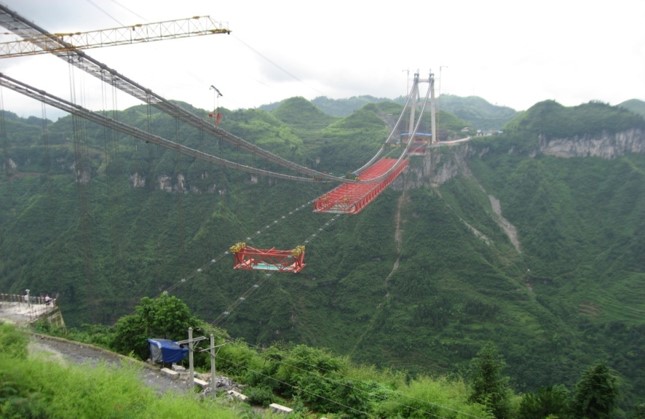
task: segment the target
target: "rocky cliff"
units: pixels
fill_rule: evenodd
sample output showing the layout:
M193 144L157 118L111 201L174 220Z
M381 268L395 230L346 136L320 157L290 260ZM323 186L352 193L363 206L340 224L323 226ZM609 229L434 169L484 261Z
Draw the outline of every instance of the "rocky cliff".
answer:
M544 137L540 137L539 148L541 154L564 158L581 157L599 157L605 159L609 159L632 153L645 153L645 131L638 129L634 129L613 134L601 133L593 135L576 136L571 138L560 138L548 139Z
M604 132L593 135L576 136L569 138L548 138L540 136L537 148L528 152L528 156L533 158L539 155L551 156L561 158L588 157L598 157L604 159L610 159L629 154L645 154L645 131L638 129L633 129L613 134L609 134ZM472 176L467 164L470 159L477 158L489 152L489 147L482 144L474 146L468 142L444 147L433 148L423 157L411 164L405 184L406 190L428 185L435 187L441 185L459 175ZM517 153L516 148L510 148L508 153ZM402 183L395 185L400 188ZM495 141L492 136L490 141Z

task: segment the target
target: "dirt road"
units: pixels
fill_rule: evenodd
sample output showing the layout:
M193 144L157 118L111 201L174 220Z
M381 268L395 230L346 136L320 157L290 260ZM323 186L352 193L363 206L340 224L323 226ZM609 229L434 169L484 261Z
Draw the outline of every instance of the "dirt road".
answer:
M171 391L184 393L188 390L185 381L170 378L160 372L159 368L133 359L122 356L94 346L43 335L33 334L30 339L29 350L30 354L41 354L53 360L66 364L77 364L90 368L102 364L117 368L126 363L139 367L139 375L143 383L160 393Z

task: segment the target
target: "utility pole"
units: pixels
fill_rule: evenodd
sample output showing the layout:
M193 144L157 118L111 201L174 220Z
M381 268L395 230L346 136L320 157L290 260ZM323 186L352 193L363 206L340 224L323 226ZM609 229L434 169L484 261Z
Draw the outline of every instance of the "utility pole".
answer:
M189 326L188 333L188 338L189 339L175 342L179 345L188 344L189 348L189 378L187 386L190 390L194 385L194 354L193 356L194 348L194 344L203 340L207 339L204 335L193 339L193 328Z
M193 335L193 328L189 327L188 331L189 349L189 373L188 388L191 389L194 385L194 357L193 352L194 348Z
M211 391L213 395L214 398L215 395L215 380L216 374L215 355L216 357L215 346L214 335L210 333L210 346L211 370Z
M210 346L209 351L210 349L211 367L211 390L213 394L213 397L215 397L216 379L216 359L217 349L218 349L227 344L226 342L222 344L215 346L214 334L210 334Z

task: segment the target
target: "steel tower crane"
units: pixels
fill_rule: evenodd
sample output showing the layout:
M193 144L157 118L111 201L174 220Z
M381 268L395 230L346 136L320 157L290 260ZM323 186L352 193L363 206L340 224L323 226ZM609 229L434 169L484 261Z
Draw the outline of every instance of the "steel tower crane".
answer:
M221 24L215 22L208 16L196 16L191 18L163 21L144 24L139 24L82 32L55 33L32 36L19 40L0 43L0 58L9 58L32 55L71 51L78 49L87 49L122 45L215 34L230 34L231 31ZM11 25L10 19L3 19L0 15L0 26ZM5 17L11 16L11 10L3 10Z
M49 32L1 4L0 5L0 25L24 39L29 39L35 37L44 36L70 49L62 52L51 51L51 53L101 80L109 79L114 87L131 95L186 123L216 136L257 156L279 165L319 180L343 182L357 182L306 167L283 158L214 125L205 121L200 117L175 104L104 64L89 56L84 52L65 42L50 36Z
M57 38L52 34L0 3L0 26L5 28L26 40L42 37L60 45L63 49L47 51L101 80L109 80L114 87L157 108L181 121L214 135L236 146L268 161L307 176L316 181L330 181L342 183L372 183L387 180L394 170L400 168L401 161L385 171L368 180L356 179L338 176L316 170L288 160L239 137L211 123L164 98L106 65L89 56L84 52L70 44Z

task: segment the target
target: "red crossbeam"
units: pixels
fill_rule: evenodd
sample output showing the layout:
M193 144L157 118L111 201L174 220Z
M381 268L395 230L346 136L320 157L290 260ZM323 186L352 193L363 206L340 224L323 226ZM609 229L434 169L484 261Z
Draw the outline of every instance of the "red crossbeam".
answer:
M359 180L366 180L375 179L382 175L394 167L395 168L384 180L367 183L345 183L328 192L315 200L314 205L314 212L357 214L362 210L390 185L408 165L408 160L403 160L400 165L395 167L397 159L383 158L364 170L359 176Z
M299 246L291 250L263 249L254 248L243 243L239 243L232 246L230 250L234 257L234 269L243 270L264 270L296 273L300 271L305 267L304 258L304 246Z

